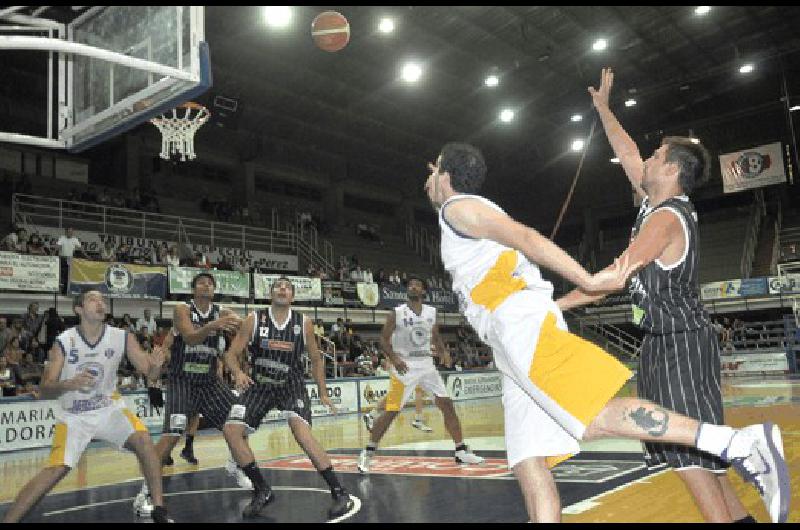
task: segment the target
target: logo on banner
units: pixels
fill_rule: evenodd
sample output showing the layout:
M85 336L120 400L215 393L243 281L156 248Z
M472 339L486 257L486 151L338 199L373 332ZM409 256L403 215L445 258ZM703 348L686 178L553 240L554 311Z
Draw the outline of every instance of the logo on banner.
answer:
M378 401L387 393L385 392L377 392L373 389L371 385L366 384L363 392L363 396L366 401L370 404L376 403Z
M105 275L105 283L109 290L114 293L122 293L131 291L134 281L133 275L125 266L118 264L116 264L108 268Z
M731 169L734 175L743 178L754 178L760 175L771 166L770 156L754 151L748 151L741 154L736 160L731 163Z
M461 378L457 377L454 378L453 387L453 396L455 397L459 397L461 393L463 386L463 384Z

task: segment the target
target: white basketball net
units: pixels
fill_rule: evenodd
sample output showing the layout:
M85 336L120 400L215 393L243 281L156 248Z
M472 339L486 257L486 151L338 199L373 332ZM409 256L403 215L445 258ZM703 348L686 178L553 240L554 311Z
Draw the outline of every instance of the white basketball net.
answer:
M162 135L162 149L159 157L169 161L173 155L179 155L182 161L191 160L197 157L194 148L194 138L196 131L211 118L209 111L203 106L196 107L179 107L149 121L158 128Z

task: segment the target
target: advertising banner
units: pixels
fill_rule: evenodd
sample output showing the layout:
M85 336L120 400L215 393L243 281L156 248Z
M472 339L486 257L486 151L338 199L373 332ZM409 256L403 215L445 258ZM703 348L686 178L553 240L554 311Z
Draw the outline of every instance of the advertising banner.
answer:
M48 256L26 255L9 252L0 252L0 290L14 290L48 292L58 292L59 288L60 265L58 256Z
M196 275L202 272L208 272L216 279L216 294L221 295L249 298L250 294L250 275L236 271L223 271L210 269L183 267L169 267L169 289L171 294L191 294L192 290L191 286L192 280Z
M296 276L286 276L292 283L294 287L295 302L305 302L307 301L318 302L322 300L322 280L318 278L312 278ZM271 300L271 287L274 281L282 276L280 275L269 275L253 273L255 299L267 300Z
M111 298L147 298L162 299L166 297L167 275L166 267L104 262L97 262L75 258L70 261L69 284L69 293L74 295L86 290L97 290Z
M719 157L724 193L731 193L786 182L786 177L781 142L777 142L731 153L723 154Z
M470 399L501 396L502 392L502 375L498 372L487 372L483 373L462 373L448 374L446 384L447 389L452 399L457 401Z
M721 361L722 373L728 375L739 375L764 372L784 373L788 373L789 369L788 361L785 353L780 352L772 353L756 354L752 353L737 355L725 355L721 356Z

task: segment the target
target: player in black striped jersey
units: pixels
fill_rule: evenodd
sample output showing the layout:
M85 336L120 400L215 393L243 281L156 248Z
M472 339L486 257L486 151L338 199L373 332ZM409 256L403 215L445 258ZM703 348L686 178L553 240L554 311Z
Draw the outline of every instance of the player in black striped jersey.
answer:
M238 389L243 392L233 407L224 429L225 436L237 463L254 485L253 501L245 508L243 515L247 517L258 516L265 506L274 500L274 494L258 469L255 458L247 440L247 432L256 430L267 413L274 408L283 412L295 438L330 487L333 502L327 514L332 519L342 516L353 508L353 500L340 484L325 450L314 437L311 430L311 404L305 388L305 368L304 349L308 350L314 379L317 384L321 403L337 413L327 393L324 364L317 345L311 320L291 310L291 304L294 300L294 287L288 278L279 278L271 286L272 303L269 309L251 313L245 320L224 356L226 365L233 375ZM241 368L240 356L248 349L251 356L250 373L245 373Z

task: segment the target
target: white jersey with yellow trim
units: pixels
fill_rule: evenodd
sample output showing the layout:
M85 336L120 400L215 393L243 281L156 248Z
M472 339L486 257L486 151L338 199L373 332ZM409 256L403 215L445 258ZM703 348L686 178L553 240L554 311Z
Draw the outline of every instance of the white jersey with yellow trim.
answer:
M94 376L94 383L88 388L63 393L58 399L60 407L64 412L78 414L96 410L113 405L114 400L119 398L117 391L117 371L122 358L126 353L127 331L105 325L97 343L91 344L83 337L78 325L63 332L56 338L56 342L61 348L64 355L64 364L58 381L66 381L85 371Z
M416 365L425 364L433 365L431 347L432 331L436 321L436 308L423 304L421 312L418 316L406 303L395 308L395 329L391 338L392 350L405 361Z
M441 239L441 253L444 267L452 276L453 289L459 299L460 309L483 339L486 335L489 314L512 293L525 288L540 296L547 307L552 305L553 286L550 282L543 279L538 266L532 263L520 252L488 239L478 239L461 234L451 226L443 216L447 206L456 201L468 199L475 199L498 211L503 212L502 208L484 197L466 194L460 194L450 197L439 210L439 222L442 234Z

